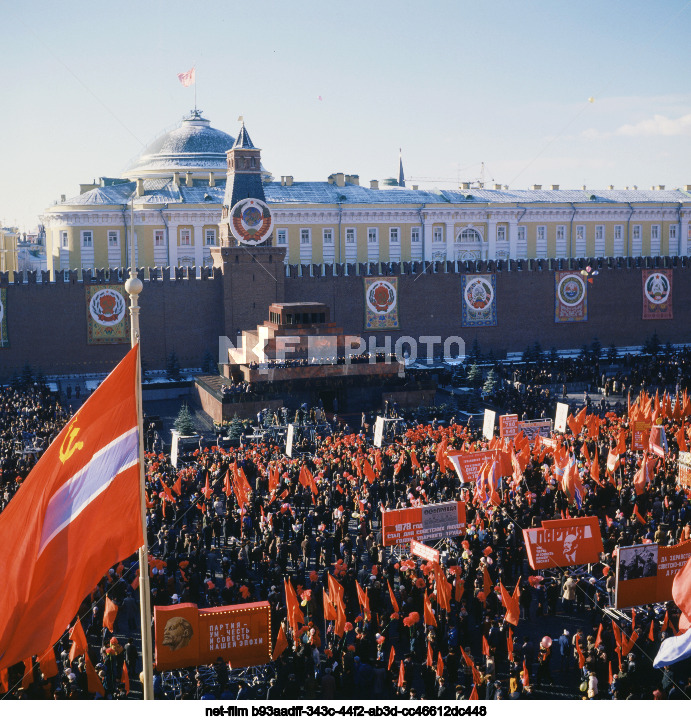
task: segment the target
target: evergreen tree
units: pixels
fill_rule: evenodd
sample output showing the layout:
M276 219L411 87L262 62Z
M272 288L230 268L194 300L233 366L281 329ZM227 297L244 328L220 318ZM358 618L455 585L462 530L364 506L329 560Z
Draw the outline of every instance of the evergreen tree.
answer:
M607 352L607 358L610 364L614 364L618 356L618 352L615 344L612 344L609 348Z
M550 360L552 363L556 363L559 359L558 351L557 351L556 347L553 346L550 351Z
M244 430L244 426L242 422L235 414L228 428L227 433L227 438L232 439L238 439L242 434Z
M168 357L166 367L166 371L167 375L170 380L179 380L181 376L180 371L180 364L175 351L172 351Z
M33 370L28 362L24 367L22 371L21 384L25 389L31 386L33 382Z
M599 360L602 347L601 343L597 337L595 337L591 345L591 351L595 360Z
M481 353L479 343L476 335L471 350L470 356L475 363L479 361L481 357Z
M174 427L181 436L189 436L195 434L195 428L194 419L186 403L183 403L174 423Z
M482 373L475 362L468 371L467 376L467 381L470 386L474 388L479 388L482 382Z
M202 372L207 373L217 373L218 369L213 354L207 349L202 360L201 368Z
M483 388L484 393L489 395L493 395L497 390L499 383L495 373L491 368L485 380Z

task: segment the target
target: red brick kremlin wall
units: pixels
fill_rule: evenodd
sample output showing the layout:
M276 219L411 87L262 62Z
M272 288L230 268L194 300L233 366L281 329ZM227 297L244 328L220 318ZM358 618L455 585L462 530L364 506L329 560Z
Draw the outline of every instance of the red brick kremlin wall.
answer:
M656 331L662 342L691 343L691 266L686 259L605 259L588 292L588 322L557 324L554 320L554 270L559 269L558 263L523 263L520 270L518 264L454 263L437 263L425 270L422 264L377 264L343 267L319 277L320 266L288 267L288 277L279 256L254 258L241 248L236 262L234 254L223 258L222 267L204 271L202 280L180 268L176 280L161 280L162 270L139 271L145 287L140 297L143 360L146 369L164 368L170 352L174 350L182 367L199 367L207 350L217 357L219 336L228 335L233 341L237 330L255 327L267 319L270 302L318 301L331 306L332 320L348 334L365 336L363 275L393 275L398 277L400 330L391 331L392 343L400 336L462 336L469 350L476 337L483 353L493 349L498 358L508 351L519 351L538 340L544 349L579 348L597 337L602 345L640 345ZM7 289L6 313L10 348L0 348L0 379L6 380L27 363L47 374L108 372L127 351L127 344L100 346L87 344L85 284L92 283L91 273L86 270L82 281L74 271L66 283L59 273L57 281L38 283L34 273L27 282L14 284L0 273L0 286ZM461 328L461 273L496 272L497 327ZM673 320L642 320L642 267L669 267L673 269ZM106 283L102 270L93 276ZM383 345L383 333L377 333L378 344Z

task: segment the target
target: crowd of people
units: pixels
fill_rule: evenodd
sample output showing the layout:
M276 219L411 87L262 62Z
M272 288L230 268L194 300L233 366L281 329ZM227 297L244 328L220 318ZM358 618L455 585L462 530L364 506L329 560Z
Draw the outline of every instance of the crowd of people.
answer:
M559 482L552 447L531 442L520 471L507 476L495 503L475 494L475 479L461 479L445 462L441 449L472 452L490 447L480 430L454 421L413 426L375 449L371 434L348 430L339 422L302 457L286 458L283 446L272 440L246 443L226 451L212 444L195 450L173 467L167 454L147 452L146 473L152 606L191 602L202 608L266 600L272 605L272 642L285 633L289 645L274 662L240 677L220 660L210 670L189 672L190 683L172 683L170 674L155 672L155 697L290 699L525 699L549 697L553 683L569 698L615 699L691 698L691 677L684 663L658 672L651 665L661 640L679 629L680 614L673 602L623 615L604 613L611 604L617 548L638 543L676 544L691 537L691 509L686 490L677 485L677 454L688 439L680 405L655 404L657 416L666 428L669 449L642 493L633 483L642 454L632 450L626 398L619 412L592 412L598 423L553 436L577 464L585 495L577 502ZM138 630L137 565L134 557L110 569L79 611L89 644L88 654L104 688L96 696L125 697L125 680L135 686L141 669L135 640ZM439 541L440 566L410 557L407 548L383 546L380 512L452 500L466 501L466 533ZM528 565L522 532L546 519L597 516L605 550L597 564L535 572ZM66 421L61 407L41 391L5 389L2 401L3 492L9 498L30 469L30 462L11 453L12 443L24 429L48 438ZM31 698L93 698L83 656L70 662L67 633L54 646L59 672L45 679L39 669L9 668L9 696ZM687 351L628 367L628 383L651 387L673 381L685 389L691 373ZM346 624L340 628L325 605L323 593L341 595ZM297 592L303 617L297 626L290 616L284 586L286 579ZM627 444L616 473L607 473L607 457L621 439L623 430ZM520 598L520 618L508 620L502 588ZM113 631L102 628L106 596L119 607ZM529 382L531 397L544 398L544 409L553 413L554 398ZM513 396L505 397L501 411L517 412ZM228 477L246 490L231 493ZM440 589L447 585L453 590L444 603ZM551 638L544 630L558 627ZM592 472L596 457L600 474Z

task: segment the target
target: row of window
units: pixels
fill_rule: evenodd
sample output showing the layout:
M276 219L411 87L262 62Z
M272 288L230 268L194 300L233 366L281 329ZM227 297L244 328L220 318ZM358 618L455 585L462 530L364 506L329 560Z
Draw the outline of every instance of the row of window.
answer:
M458 242L481 242L482 238L478 232L472 229L464 229L457 239ZM324 246L334 245L334 229L325 227L322 231L322 241ZM401 232L399 227L390 227L389 232L389 244L394 245L399 245L401 241ZM312 228L300 228L300 245L312 244ZM288 245L288 230L280 227L276 232L276 245ZM368 244L379 244L379 229L375 227L367 228L367 238ZM355 244L357 239L355 228L345 228L345 245ZM421 243L422 232L420 227L412 227L410 238L412 244ZM443 229L439 227L434 227L432 240L434 243L443 242ZM498 233L498 239L504 240L504 229L501 228L501 238Z
M465 228L455 240L462 243L482 243L482 237L475 229ZM547 227L539 225L536 229L537 252L539 256L543 245L546 253ZM659 250L661 230L659 225L652 225L650 235L651 251ZM108 247L115 249L120 247L120 230L107 230ZM216 246L217 234L216 228L209 228L204 230L204 246ZM182 227L179 231L179 245L184 246L192 246L192 231ZM83 229L80 233L81 246L85 248L93 248L93 231ZM334 246L334 229L325 227L322 231L322 241L324 246ZM400 228L392 226L389 230L389 243L395 246L400 244L401 237ZM312 228L300 228L300 245L312 244ZM155 229L154 234L154 247L165 247L166 243L164 229ZM375 227L367 228L367 244L379 244L379 229ZM577 243L586 243L586 225L576 225L574 236ZM277 245L288 245L288 229L276 229ZM345 245L356 244L356 228L345 228ZM443 227L434 227L432 240L433 244L444 243ZM565 241L567 237L567 225L558 225L556 229L555 241ZM631 225L632 242L642 240L642 225ZM421 227L412 227L410 239L412 244L421 243ZM527 226L517 226L517 242L522 243L527 241ZM595 230L595 241L605 241L605 225L596 225ZM624 236L624 225L614 225L614 241L621 241ZM674 244L677 240L677 226L673 224L669 228L669 244ZM497 242L506 241L506 227L497 226ZM68 248L68 231L60 231L60 244L62 248Z
M120 230L107 230L107 242L109 248L120 248ZM84 248L93 248L93 231L89 230L81 230L80 235L81 246ZM192 246L192 240L191 229L182 228L179 232L180 246ZM204 245L208 246L212 246L216 245L217 232L215 228L211 228L204 231ZM163 248L166 244L165 237L165 231L157 228L154 232L154 246ZM60 246L63 248L68 248L68 231L60 231Z
M575 225L575 236L576 240L586 240L586 225ZM561 225L556 227L556 240L566 240L567 226ZM537 226L536 231L536 238L538 241L547 239L547 230L546 226ZM597 225L595 228L595 240L605 240L605 225ZM642 238L642 225L632 225L632 237L635 241ZM651 241L659 240L661 236L659 225L651 225ZM614 239L618 240L623 238L624 225L614 225ZM518 226L517 231L517 239L520 241L526 241L526 226ZM669 241L676 241L677 237L677 225L670 225L669 232Z

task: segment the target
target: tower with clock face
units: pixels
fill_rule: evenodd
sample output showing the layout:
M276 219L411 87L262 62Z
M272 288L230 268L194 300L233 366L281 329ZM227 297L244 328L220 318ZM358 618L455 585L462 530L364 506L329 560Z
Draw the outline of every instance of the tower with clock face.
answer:
M219 235L222 247L232 247L243 246L249 249L270 246L272 237L273 221L270 210L265 200L261 171L260 149L255 147L243 122L242 128L233 146L227 153L228 166L226 188L223 204Z

